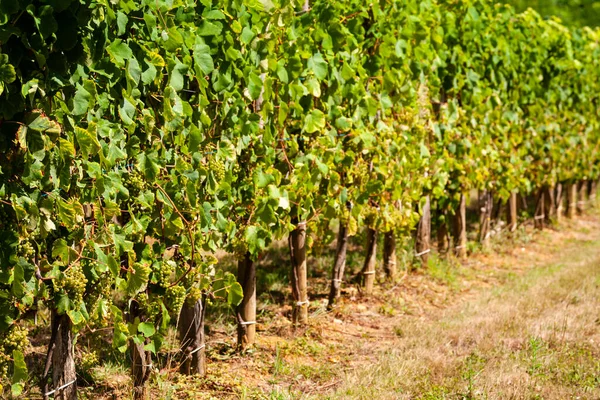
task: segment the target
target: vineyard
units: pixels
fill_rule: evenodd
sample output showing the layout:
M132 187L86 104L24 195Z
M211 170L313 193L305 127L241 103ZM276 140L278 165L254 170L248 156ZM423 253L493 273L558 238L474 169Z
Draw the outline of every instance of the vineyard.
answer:
M379 282L397 280L399 253L409 242L409 263L415 268L427 268L431 255L464 259L475 242L485 248L493 235L508 235L527 218L539 229L584 212L600 178L600 29L564 27L558 19L542 19L533 9L521 13L486 0L382 0L369 4L363 1L193 0L0 0L0 372L4 396L76 399L81 358L78 339L87 332L106 332L107 346L117 350L132 374L132 398L148 398L147 381L163 363L166 335L174 329L180 334L176 362L181 374L206 374L206 318L213 310L227 308L237 325L237 347L249 357L257 334L257 278L263 253L285 239L291 290L291 323L295 328L310 324L311 296L317 295L308 285L307 259L333 242L336 256L330 268L328 308L334 310L345 286L356 285L365 299ZM353 276L344 272L353 236L364 237L362 270ZM33 338L44 337L45 359L37 367L28 348ZM223 265L224 253L236 260L237 275ZM475 215L466 215L469 202L476 202Z

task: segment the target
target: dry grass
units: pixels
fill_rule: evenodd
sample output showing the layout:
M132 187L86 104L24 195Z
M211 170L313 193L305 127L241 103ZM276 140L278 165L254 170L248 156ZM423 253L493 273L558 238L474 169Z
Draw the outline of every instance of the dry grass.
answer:
M388 344L387 349L380 351L375 362L367 367L357 369L346 375L344 382L330 398L439 399L449 398L480 399L600 399L600 363L598 345L600 338L599 299L600 269L599 233L596 219L590 219L576 224L574 233L555 232L546 236L547 242L540 242L529 248L518 249L506 258L494 260L501 266L519 262L528 271L503 286L482 291L473 299L462 302L429 318L403 318L402 329L403 337Z

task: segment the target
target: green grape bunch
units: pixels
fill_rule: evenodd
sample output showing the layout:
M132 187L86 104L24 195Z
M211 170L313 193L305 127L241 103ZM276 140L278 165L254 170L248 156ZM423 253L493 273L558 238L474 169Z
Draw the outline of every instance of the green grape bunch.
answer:
M135 200L141 193L147 189L147 183L144 178L141 172L133 170L128 172L124 175L123 182L129 193L129 198L125 201L124 205L126 209L129 209L132 213L137 214L143 210L143 206Z
M208 162L208 169L213 172L214 176L217 181L221 181L225 176L225 165L223 161L218 160L215 158L211 158Z
M28 331L26 328L19 325L12 325L7 332L0 335L0 379L7 379L9 371L9 366L12 362L11 357L12 351L17 350L23 352L29 346Z
M173 277L176 271L176 265L174 261L168 260L164 260L154 264L154 273L159 286L165 288L169 287Z
M130 197L135 197L139 195L143 191L146 189L147 185L142 174L138 170L134 170L129 172L125 175L124 182L125 187L127 188L130 194Z
M194 286L192 287L191 287L188 295L187 296L185 301L188 306L192 307L196 304L198 300L200 300L202 296L202 292L200 288Z
M186 289L183 286L178 285L169 287L166 290L166 299L168 308L174 313L178 314L185 302L186 301L187 293Z
M69 297L75 304L82 304L88 281L84 273L80 264L76 264L64 271L59 278L54 280L54 287L55 293L63 293Z
M26 240L21 240L19 244L18 244L16 249L18 257L22 257L29 261L33 261L35 256L35 250L33 244L31 240L25 239Z

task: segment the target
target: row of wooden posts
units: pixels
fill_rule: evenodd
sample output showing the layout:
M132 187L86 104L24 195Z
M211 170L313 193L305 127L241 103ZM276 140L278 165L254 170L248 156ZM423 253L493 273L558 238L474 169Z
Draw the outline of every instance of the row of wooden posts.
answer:
M532 221L536 229L540 229L553 224L565 216L571 218L583 212L587 204L595 204L597 181L580 181L574 183L558 184L554 187L542 187L535 195L535 210ZM479 193L478 205L479 211L479 231L477 237L482 246L489 245L490 238L502 223L501 210L506 209L506 223L502 230L515 231L518 225L518 209L527 207L527 198L513 191L506 203L494 202L493 191L484 191ZM291 275L293 306L292 313L292 322L296 325L306 324L308 320L307 266L305 242L306 244L306 223L298 223L296 229L289 235L289 246L291 258ZM242 348L246 348L255 342L256 302L255 265L248 255L239 262L239 279L244 289L244 300L237 309L238 329L238 345ZM457 209L447 215L445 220L450 222L437 224L437 244L436 249L439 254L452 254L461 260L467 256L467 195L461 195ZM337 239L336 256L332 270L328 303L330 308L340 296L343 281L348 241L348 230L346 224L340 223ZM425 267L432 250L431 200L427 195L421 213L421 218L416 228L415 241L415 255ZM368 295L372 294L376 276L378 231L368 228L366 234L365 262L358 277L361 284L362 293ZM393 232L385 232L383 240L383 270L387 278L393 279L396 273L396 238Z

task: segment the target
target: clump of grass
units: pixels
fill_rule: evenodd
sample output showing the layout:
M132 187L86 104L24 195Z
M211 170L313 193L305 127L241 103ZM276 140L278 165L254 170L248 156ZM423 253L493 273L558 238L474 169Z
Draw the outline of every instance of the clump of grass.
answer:
M457 268L451 257L441 257L436 254L432 254L428 259L427 268L425 272L433 278L453 288L458 287L457 277L458 279Z

